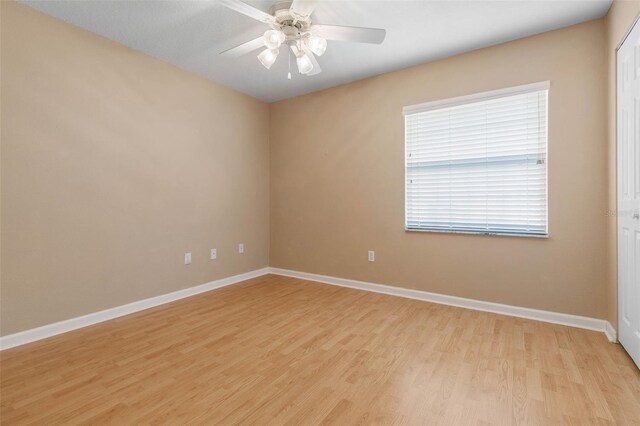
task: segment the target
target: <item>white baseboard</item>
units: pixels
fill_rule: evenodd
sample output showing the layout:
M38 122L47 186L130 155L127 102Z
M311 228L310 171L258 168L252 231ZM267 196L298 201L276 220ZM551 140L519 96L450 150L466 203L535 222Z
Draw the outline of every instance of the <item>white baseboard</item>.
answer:
M276 268L269 268L269 272L273 274L291 277L351 288L412 299L505 315L535 320L596 331L603 332L611 342L616 342L616 332L612 325L606 320L521 307L440 294L417 290L372 283L328 276Z
M604 332L610 342L615 343L617 342L617 334L616 330L612 325L610 322L606 321L605 330Z
M105 310L74 318L13 334L0 337L0 350L4 350L126 315L243 281L261 276L269 273L384 294L441 304L536 320L603 332L611 342L617 342L616 331L610 323L605 320L507 305L398 287L295 271L276 268L264 268L213 281L208 283Z
M128 304L51 324L17 333L0 337L0 351L53 336L84 327L119 317L164 304L243 281L261 276L269 273L269 268L264 268L210 282L201 285L142 300Z

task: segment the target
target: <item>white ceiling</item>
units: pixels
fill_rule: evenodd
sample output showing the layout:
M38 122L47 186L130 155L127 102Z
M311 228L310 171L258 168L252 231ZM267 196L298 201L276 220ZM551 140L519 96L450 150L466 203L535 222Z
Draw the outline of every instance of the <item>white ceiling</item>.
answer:
M115 1L23 1L21 3L212 80L268 102L276 101L421 63L559 28L601 17L609 10L612 0L524 1L415 1L396 0L374 1L321 1L312 18L315 23L385 28L388 36L381 46L330 41L325 55L319 58L323 73L313 76L304 76L292 71L293 80L287 80L287 57L283 53L270 70L264 69L255 57L259 51L237 59L219 57L219 52L259 36L267 29L265 25L223 7L216 1L159 1L155 0ZM248 0L254 6L267 12L275 0Z

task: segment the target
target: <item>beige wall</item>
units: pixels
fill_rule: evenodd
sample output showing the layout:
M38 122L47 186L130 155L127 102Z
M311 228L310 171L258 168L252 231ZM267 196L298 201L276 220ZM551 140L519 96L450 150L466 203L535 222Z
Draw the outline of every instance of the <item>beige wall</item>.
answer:
M268 105L15 3L1 1L2 214L1 331L4 335L268 266L269 234ZM193 265L183 266L183 253L193 252ZM216 246L219 260L208 260L208 250ZM245 255L237 254L237 243L245 242Z
M608 207L607 132L607 97L606 28L602 19L445 59L272 104L270 133L271 165L271 266L405 287L458 296L599 318L607 318L608 245L609 231L606 211ZM403 106L528 83L551 80L549 103L549 239L404 232ZM376 250L376 263L367 262L368 249Z
M616 209L616 172L616 50L633 23L640 14L640 1L615 0L612 5L606 18L607 38L608 93L608 118L609 126L608 130L609 186L609 203L611 211ZM608 222L609 238L609 260L608 319L617 330L617 297L617 223L613 216Z
M12 2L1 2L1 228L2 232L0 334L5 335L266 266L280 267L599 318L616 320L615 221L606 217L606 210L615 208L615 48L640 9L640 1L615 1L607 18L418 66L269 105L179 70L172 66ZM550 79L549 192L550 239L414 233L403 231L403 106ZM184 267L181 256L188 251L193 252L194 264ZM218 247L218 261L207 260L210 247ZM366 262L366 250L376 250L376 263ZM238 242L245 242L246 254L237 254Z

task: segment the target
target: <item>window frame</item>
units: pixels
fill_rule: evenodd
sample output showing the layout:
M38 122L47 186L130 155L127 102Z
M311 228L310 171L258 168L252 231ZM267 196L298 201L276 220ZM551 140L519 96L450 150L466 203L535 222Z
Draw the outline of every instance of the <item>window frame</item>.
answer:
M547 80L534 83L466 95L427 102L403 107L402 113L403 117L404 135L404 232L448 234L482 235L546 239L550 238L549 209L549 108L549 101L551 82ZM545 152L545 184L546 206L545 218L546 230L545 234L499 232L475 230L451 229L421 229L408 227L408 217L407 192L408 188L407 181L407 136L406 115L441 109L500 98L547 90L547 101L546 110L547 120Z

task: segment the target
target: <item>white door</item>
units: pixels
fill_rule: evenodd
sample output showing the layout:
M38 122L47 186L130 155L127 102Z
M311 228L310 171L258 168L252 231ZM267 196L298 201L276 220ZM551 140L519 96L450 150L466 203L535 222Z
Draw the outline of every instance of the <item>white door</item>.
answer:
M618 224L618 308L619 312L618 337L620 342L640 368L640 23L636 24L618 51L617 58L617 126Z

